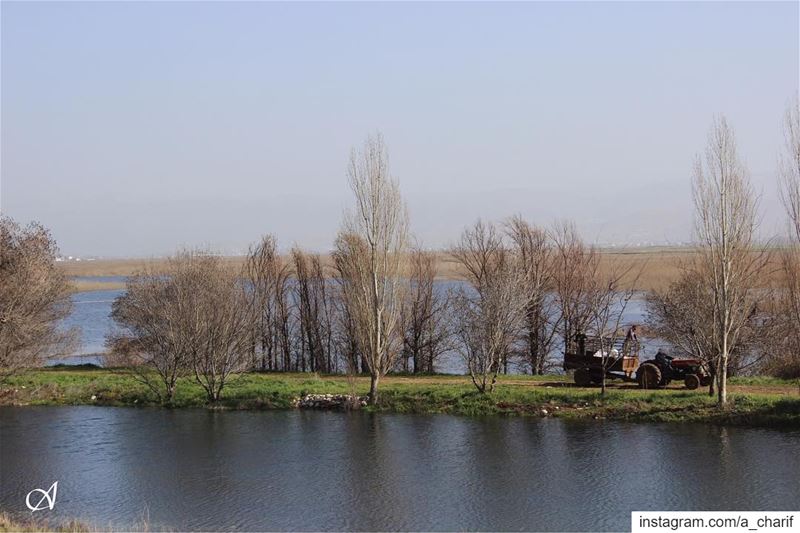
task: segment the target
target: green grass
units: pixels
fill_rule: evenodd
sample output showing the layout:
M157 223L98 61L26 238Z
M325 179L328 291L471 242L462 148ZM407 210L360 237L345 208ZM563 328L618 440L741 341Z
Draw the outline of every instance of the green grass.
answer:
M442 413L470 416L543 416L573 419L610 419L646 422L700 422L720 424L800 428L800 394L794 388L794 382L763 378L741 378L732 380L730 405L723 410L702 390L692 391L676 388L653 391L642 391L632 387L609 389L604 398L597 388L575 388L562 376L501 376L494 394L479 395L467 377L434 375L430 376L399 376L386 377L381 383L379 405L367 407L369 411L407 413ZM32 371L13 378L0 387L0 405L70 405L159 406L156 396L123 369L113 370L88 367L60 367ZM291 409L298 397L311 393L350 394L352 387L346 377L295 373L247 373L230 380L223 391L223 398L214 408L239 409ZM173 408L208 407L203 389L190 377L179 382ZM355 381L356 393L366 395L369 381L362 377Z
M800 387L800 380L790 380L767 376L748 376L744 377L733 377L729 379L730 384L735 385L749 385L756 386L760 385L767 386L777 386Z

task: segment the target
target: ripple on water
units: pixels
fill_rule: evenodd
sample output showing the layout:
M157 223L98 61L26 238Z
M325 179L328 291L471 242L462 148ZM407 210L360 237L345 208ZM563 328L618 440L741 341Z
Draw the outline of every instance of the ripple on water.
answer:
M201 410L146 410L89 406L0 408L2 483L0 487L0 507L11 512L24 512L24 495L33 488L59 479L59 498L54 518L80 517L102 528L139 525L145 513L152 528L276 530L628 530L631 510L707 509L776 510L792 508L800 498L796 476L800 469L800 434L765 430L684 425L636 425L612 422L577 423L554 420L315 412L212 412Z

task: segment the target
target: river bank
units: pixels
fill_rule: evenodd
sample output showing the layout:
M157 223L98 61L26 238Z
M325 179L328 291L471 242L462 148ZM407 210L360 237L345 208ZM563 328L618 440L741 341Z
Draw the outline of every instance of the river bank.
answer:
M656 391L643 391L630 384L613 384L603 398L598 388L577 388L563 376L501 376L494 394L478 395L467 376L393 376L382 379L379 405L363 407L369 411L424 414L439 413L470 416L508 415L578 419L607 419L646 422L697 422L731 425L800 428L800 389L796 383L768 378L734 378L730 386L731 406L718 410L713 399L702 390L690 391L678 386ZM154 394L123 369L53 367L29 372L12 378L0 388L0 405L93 405L155 407L159 406ZM369 387L368 378L360 377L350 380L344 376L322 376L298 373L248 373L233 379L224 389L222 399L212 407L208 404L201 388L190 378L182 379L177 389L173 408L205 408L241 410L278 409L296 409L302 398L308 395L365 395Z

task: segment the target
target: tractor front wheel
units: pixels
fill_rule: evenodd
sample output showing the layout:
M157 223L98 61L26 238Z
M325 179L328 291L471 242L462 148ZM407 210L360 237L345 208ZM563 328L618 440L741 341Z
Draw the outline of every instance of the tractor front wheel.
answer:
M590 373L591 379L591 384L594 385L599 385L602 383L603 379L603 373L600 371L595 371Z
M637 380L640 388L645 389L655 389L660 385L662 378L661 370L655 364L649 363L643 363L637 371Z
M695 390L700 386L701 382L700 378L695 374L687 374L685 377L684 382L687 389L691 390Z
M574 380L576 384L580 387L587 387L591 384L592 380L591 371L587 368L580 368L575 370L574 376Z

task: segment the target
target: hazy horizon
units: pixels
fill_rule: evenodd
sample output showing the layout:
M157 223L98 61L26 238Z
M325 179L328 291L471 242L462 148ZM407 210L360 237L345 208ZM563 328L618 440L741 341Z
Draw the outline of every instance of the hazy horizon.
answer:
M479 217L496 220L518 213L541 225L565 218L574 220L587 240L603 244L676 243L691 239L691 169L694 156L704 150L713 114L724 113L735 130L740 152L762 197L763 232L773 235L784 228L776 174L784 110L798 90L799 3L279 3L2 3L0 209L23 224L36 219L51 229L65 255L128 256L164 255L180 247L206 246L224 253L240 252L266 232L275 234L283 250L295 244L317 251L329 251L350 195L344 172L351 148L381 130L390 150L391 166L409 205L412 230L424 245L437 249L455 240L465 226Z

